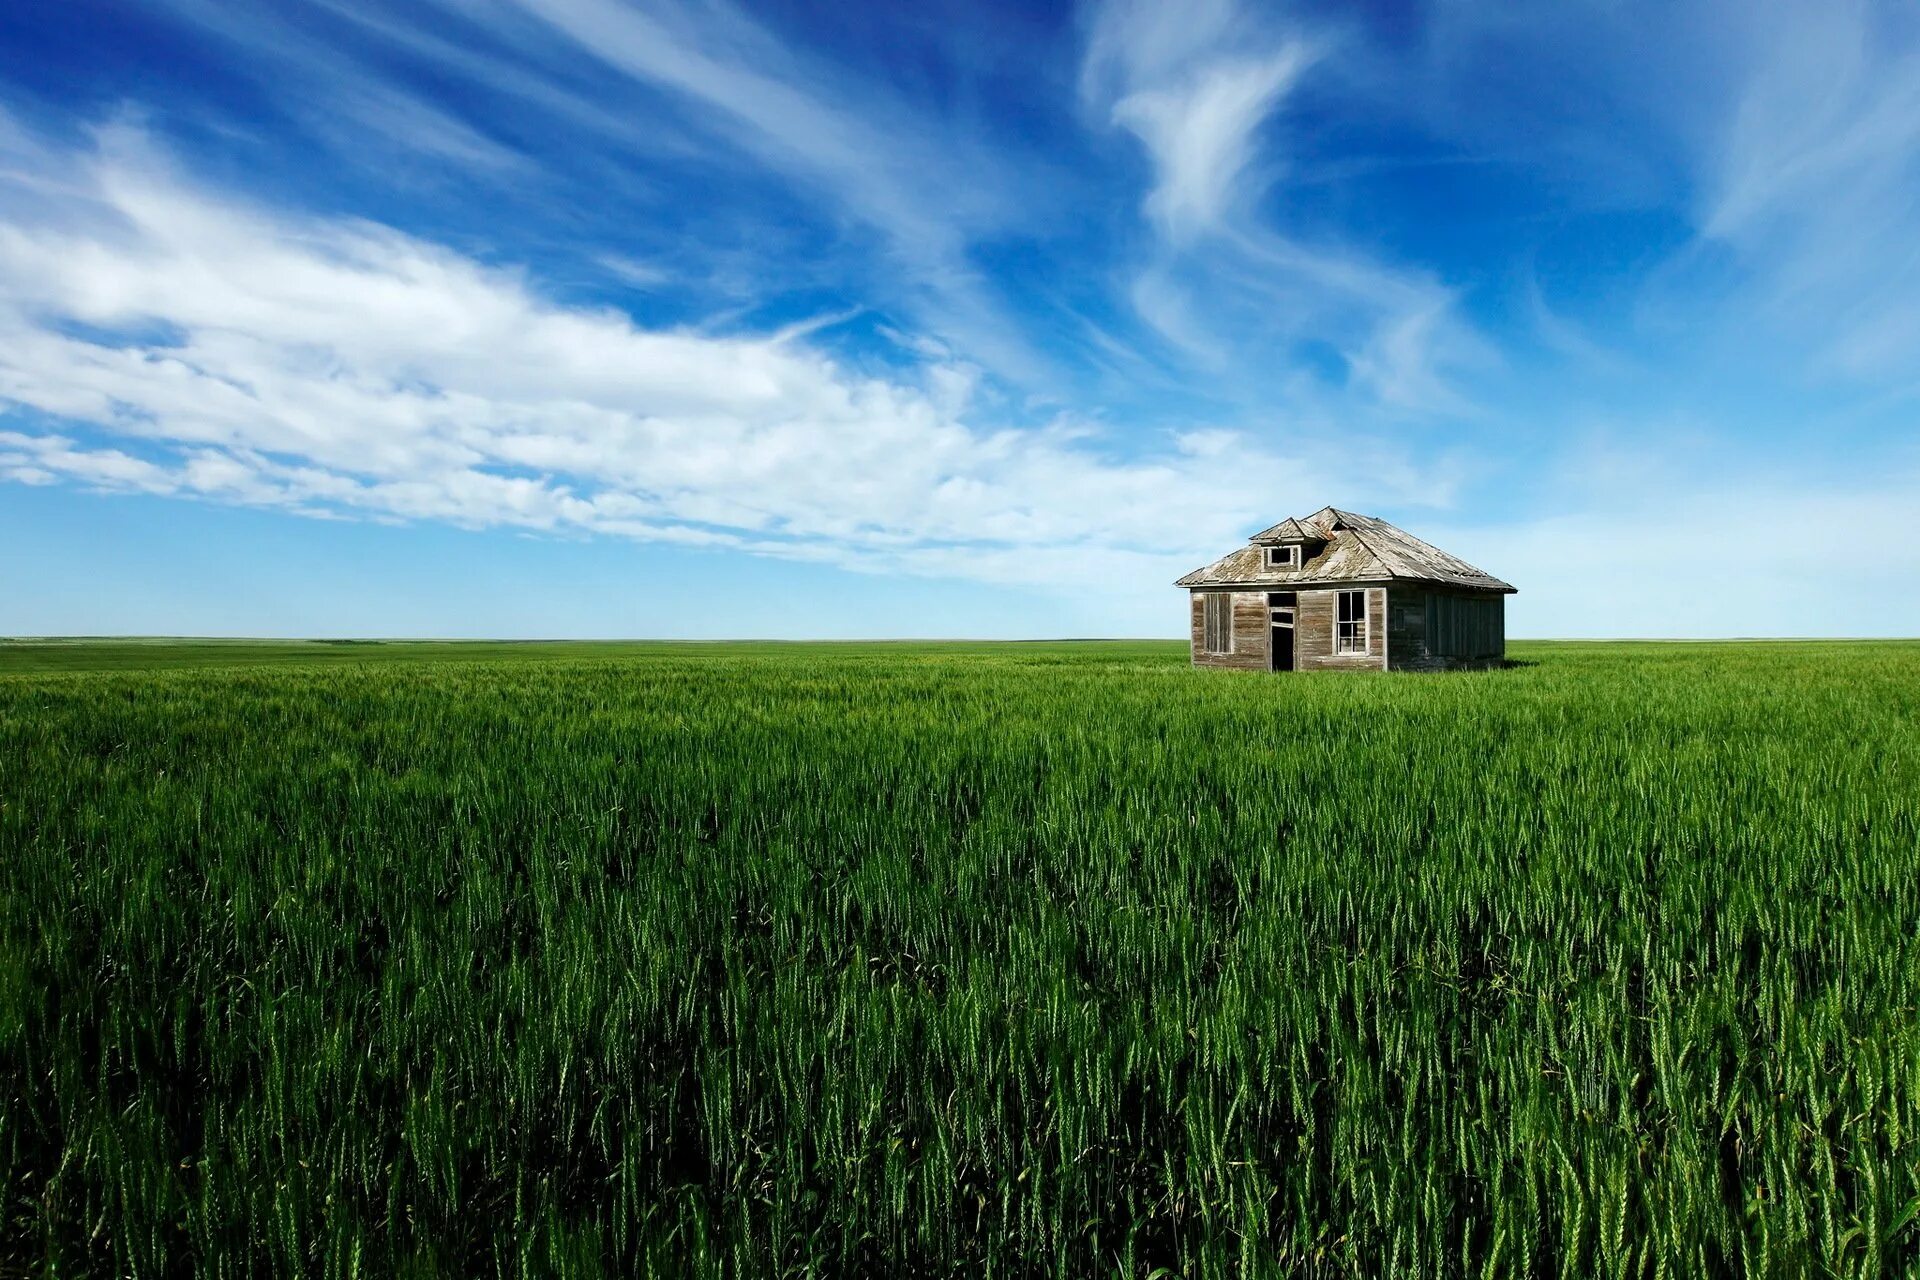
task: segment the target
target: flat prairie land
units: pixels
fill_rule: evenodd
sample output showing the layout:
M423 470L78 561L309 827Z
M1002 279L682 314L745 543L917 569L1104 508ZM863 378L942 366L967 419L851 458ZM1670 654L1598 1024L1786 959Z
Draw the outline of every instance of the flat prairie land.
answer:
M1513 644L1510 668L1478 674L1268 677L1191 671L1183 644L480 645L0 643L0 1273L167 1275L1683 1276L1912 1275L1920 1257L1920 643Z

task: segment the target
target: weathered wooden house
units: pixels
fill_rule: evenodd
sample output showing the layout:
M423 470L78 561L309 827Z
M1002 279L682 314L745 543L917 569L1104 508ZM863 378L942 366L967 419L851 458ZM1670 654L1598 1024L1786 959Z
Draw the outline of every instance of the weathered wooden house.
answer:
M1504 598L1517 588L1378 519L1327 507L1307 517L1288 519L1252 537L1247 545L1177 581L1191 592L1192 661L1195 665L1268 671L1331 669L1430 670L1498 665L1505 657Z

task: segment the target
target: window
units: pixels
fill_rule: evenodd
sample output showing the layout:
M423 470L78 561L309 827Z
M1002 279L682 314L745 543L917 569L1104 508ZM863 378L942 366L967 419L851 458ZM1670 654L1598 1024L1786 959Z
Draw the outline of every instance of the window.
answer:
M1270 608L1285 607L1295 607L1297 600L1297 593L1291 591L1267 593L1267 603Z
M1207 654L1229 654L1233 651L1232 616L1232 595L1228 593L1204 593L1202 598L1204 611L1203 648Z
M1334 647L1335 654L1363 654L1368 652L1369 644L1367 609L1367 592L1363 590L1345 590L1337 592L1337 616Z
M1299 568L1301 547L1294 545L1286 546L1268 546L1265 550L1265 564L1267 568Z

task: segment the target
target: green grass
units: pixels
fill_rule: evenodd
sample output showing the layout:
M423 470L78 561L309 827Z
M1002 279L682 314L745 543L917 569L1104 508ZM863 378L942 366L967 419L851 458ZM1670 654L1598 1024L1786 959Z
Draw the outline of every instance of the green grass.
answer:
M0 675L66 671L87 672L301 664L359 664L369 662L485 662L705 656L750 652L775 653L801 648L815 653L915 655L923 657L938 654L1039 648L1072 650L1088 642L821 642L595 641L287 640L62 637L0 640ZM1130 642L1095 642L1116 653ZM1166 645L1148 642L1139 652L1165 651Z
M69 644L0 649L0 1273L265 1275L1625 1275L1907 1275L1920 1263L1920 644L1515 645L1513 669L1441 676L1245 676L1189 670L1183 645L510 646Z

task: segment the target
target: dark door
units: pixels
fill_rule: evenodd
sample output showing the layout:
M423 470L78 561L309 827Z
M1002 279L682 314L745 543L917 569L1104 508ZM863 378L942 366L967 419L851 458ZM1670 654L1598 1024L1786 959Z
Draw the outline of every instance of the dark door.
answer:
M1295 644L1294 611L1291 607L1270 609L1270 669L1274 671L1293 671L1295 667Z

